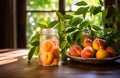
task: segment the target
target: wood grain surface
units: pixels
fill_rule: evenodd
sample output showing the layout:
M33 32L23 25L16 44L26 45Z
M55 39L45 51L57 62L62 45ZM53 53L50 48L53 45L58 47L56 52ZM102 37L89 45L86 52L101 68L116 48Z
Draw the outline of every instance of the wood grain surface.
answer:
M40 65L36 58L32 60L31 64L30 62L29 64L27 60L26 57L27 59L27 54L29 50L23 49L19 49L17 50L16 50L5 52L4 53L10 53L11 54L3 54L3 53L3 52L0 53L0 64L1 62L0 69L0 78L120 78L120 61L119 59L114 62L105 64L88 64L77 62L70 60L69 59L68 64L64 65L60 63L58 66L56 66L44 67ZM4 58L4 59L1 57L8 57L9 55L9 58ZM4 61L4 60L8 60L6 64ZM11 61L13 62L10 62Z

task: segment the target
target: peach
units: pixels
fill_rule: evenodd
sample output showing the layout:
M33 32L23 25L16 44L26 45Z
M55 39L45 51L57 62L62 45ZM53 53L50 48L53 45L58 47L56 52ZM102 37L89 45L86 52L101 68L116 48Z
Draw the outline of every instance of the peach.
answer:
M110 57L112 57L116 56L116 54L115 50L111 47L110 46L106 48L106 50L109 54Z
M56 59L57 57L58 59L60 52L59 51L59 47L57 46L53 46L53 47L50 52L54 52L53 53Z
M92 41L92 35L86 34L83 35L83 40L87 39L91 39Z
M73 45L70 49L70 55L73 56L80 56L81 54L82 48L78 45Z
M51 65L58 65L59 59L60 58L55 58L52 63Z
M93 44L92 45L95 50L103 49L105 47L105 43L104 40L97 38L93 41Z
M53 39L49 39L53 44L55 46L59 46L59 41L57 39L51 38Z
M48 65L52 64L52 63L54 60L54 54L51 52L44 52L46 53L42 53L40 56L40 61L42 65Z
M46 52L50 52L51 48L52 50L53 44L50 40L45 40L45 42L44 40L42 44L41 42L41 48L42 46L41 50L42 49Z
M90 58L94 57L95 52L93 48L90 46L86 47L81 51L81 57L86 58Z
M96 53L96 58L105 58L109 57L109 53L104 49L99 49Z
M92 46L92 40L90 39L84 39L83 43L83 47Z

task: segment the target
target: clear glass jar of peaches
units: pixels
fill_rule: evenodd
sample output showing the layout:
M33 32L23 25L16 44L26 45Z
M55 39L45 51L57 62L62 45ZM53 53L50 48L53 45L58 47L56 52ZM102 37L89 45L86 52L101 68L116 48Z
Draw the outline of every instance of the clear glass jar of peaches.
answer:
M43 28L42 30L41 28L40 40L40 44L39 57L39 61L41 65L46 66L51 66L58 65L59 59L59 53L60 55L59 50L60 50L59 45L59 36L57 30L52 28Z

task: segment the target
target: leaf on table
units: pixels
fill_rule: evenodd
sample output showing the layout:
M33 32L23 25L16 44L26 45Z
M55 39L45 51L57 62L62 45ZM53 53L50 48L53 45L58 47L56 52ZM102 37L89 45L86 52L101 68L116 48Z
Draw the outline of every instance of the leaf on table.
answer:
M28 54L28 60L30 61L35 51L36 47L35 46L31 48Z
M40 54L39 53L39 46L36 46L34 53L36 55Z

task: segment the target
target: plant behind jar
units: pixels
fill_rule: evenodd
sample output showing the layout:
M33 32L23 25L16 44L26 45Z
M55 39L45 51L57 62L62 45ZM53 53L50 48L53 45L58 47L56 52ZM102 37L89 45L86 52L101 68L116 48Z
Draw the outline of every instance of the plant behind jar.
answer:
M67 61L66 53L71 46L75 44L82 45L82 41L83 35L90 35L94 38L92 39L99 38L103 39L107 42L106 43L115 48L116 52L120 52L119 50L120 46L120 31L117 30L117 28L116 21L119 22L120 24L120 15L118 10L116 6L114 4L113 6L115 9L116 13L108 17L108 8L104 9L104 11L101 11L103 4L102 0L99 0L100 5L98 6L92 6L87 3L88 2L82 1L78 2L74 5L76 5L80 7L75 11L73 15L71 15L67 14L63 15L59 12L56 12L56 14L59 19L60 20L57 20L53 21L48 24L44 21L40 21L39 24L40 28L56 28L58 30L60 43L60 49L61 47L60 53L61 59L65 64ZM29 52L28 55L28 60L30 61L33 55L39 55L39 38L40 32L39 30L30 40L30 45L32 45L32 47ZM100 17L98 22L100 23L96 25L95 22L94 24L96 18L94 17L99 14L100 16ZM106 25L109 27L104 27ZM115 18L117 20L115 21L114 20Z

